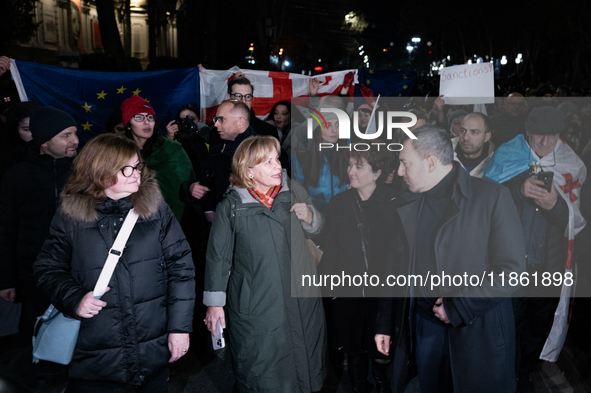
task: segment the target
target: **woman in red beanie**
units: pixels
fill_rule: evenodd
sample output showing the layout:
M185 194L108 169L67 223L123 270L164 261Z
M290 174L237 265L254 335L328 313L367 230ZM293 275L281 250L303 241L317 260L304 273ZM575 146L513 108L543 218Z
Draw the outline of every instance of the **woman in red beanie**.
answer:
M125 127L125 136L135 141L140 149L145 163L149 169L155 171L157 180L165 200L168 204L180 223L185 207L185 201L181 200L181 195L190 195L188 191L190 184L196 181L191 163L181 144L170 139L163 137L158 130L158 120L152 106L144 99L138 96L132 96L124 101L121 106L122 116L122 122Z

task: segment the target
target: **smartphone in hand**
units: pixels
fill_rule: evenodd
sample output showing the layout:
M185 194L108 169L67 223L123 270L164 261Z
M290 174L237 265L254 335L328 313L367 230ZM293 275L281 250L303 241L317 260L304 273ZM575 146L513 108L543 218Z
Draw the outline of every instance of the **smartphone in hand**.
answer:
M221 349L225 347L225 340L223 336L223 329L222 329L220 320L218 319L216 324L215 335L213 331L211 334L213 349L217 350Z

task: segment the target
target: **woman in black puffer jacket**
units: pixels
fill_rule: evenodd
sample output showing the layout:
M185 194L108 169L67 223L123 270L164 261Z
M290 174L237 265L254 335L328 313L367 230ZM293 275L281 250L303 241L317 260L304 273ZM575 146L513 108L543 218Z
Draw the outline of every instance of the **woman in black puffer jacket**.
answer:
M151 172L143 164L139 150L133 141L111 134L104 134L90 141L74 161L73 172L62 192L61 205L52 223L50 234L34 266L38 286L49 296L52 303L67 316L83 320L69 373L68 392L109 392L120 386L135 385L143 392L165 392L168 375L168 363L176 360L188 351L195 295L194 282L194 268L189 247L180 226L163 198ZM133 207L139 216L109 284L109 289L100 300L94 298L92 292L111 247L128 212Z

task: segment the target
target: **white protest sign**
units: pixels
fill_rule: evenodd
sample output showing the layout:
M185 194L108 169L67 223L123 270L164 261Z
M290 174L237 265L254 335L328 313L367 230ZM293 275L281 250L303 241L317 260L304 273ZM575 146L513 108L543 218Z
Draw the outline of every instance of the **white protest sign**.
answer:
M440 72L440 89L439 94L444 96L445 103L451 105L477 104L494 103L494 68L492 63L478 63L476 64L466 64L443 68Z

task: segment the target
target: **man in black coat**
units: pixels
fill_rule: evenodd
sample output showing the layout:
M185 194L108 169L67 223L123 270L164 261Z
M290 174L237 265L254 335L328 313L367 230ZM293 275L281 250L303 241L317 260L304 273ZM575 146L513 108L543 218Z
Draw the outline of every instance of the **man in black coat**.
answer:
M492 181L473 178L454 161L451 140L444 130L426 124L412 131L418 139L403 141L398 173L409 186L409 191L401 196L408 202L398 209L409 248L408 275L421 276L427 284L409 286L406 295L410 297L410 323L421 392L456 392L503 393L515 391L514 361L515 357L514 324L510 296L518 287L500 283L500 275L519 274L525 270L523 234L514 204L507 189ZM391 324L378 322L376 344L382 353L388 353L393 330L402 339L408 336L398 333L405 319L393 320L386 311L379 318ZM456 281L457 276L470 278ZM442 279L437 286L436 276ZM396 348L403 347L396 341Z
M199 182L191 186L192 195L203 203L206 217L212 223L216 206L229 186L229 178L231 173L233 156L240 143L249 136L256 135L249 121L249 109L243 102L235 100L224 100L218 108L213 122L217 132L210 132L209 137L210 151L199 176Z
M71 171L72 160L77 153L78 139L76 135L77 128L74 119L66 113L51 107L41 107L33 110L30 117L30 129L34 139L26 145L24 160L11 168L4 177L0 186L0 246L3 251L0 257L0 297L7 301L13 301L18 296L22 302L32 305L36 315L41 315L49 305L49 301L36 289L32 266L49 232L49 227L59 203L59 194Z
M51 301L37 288L33 273L33 265L49 233L50 225L59 204L59 195L70 174L73 158L77 153L78 140L76 123L72 117L66 113L51 107L40 107L33 110L30 117L30 128L33 138L25 147L23 160L10 168L2 179L0 186L0 246L3 251L0 255L0 296L7 302L23 303L18 345L29 345L37 315L41 316ZM37 391L51 391L65 381L65 366L41 361L34 372L30 372L25 366L19 367L30 377L32 373L38 375L35 383Z

